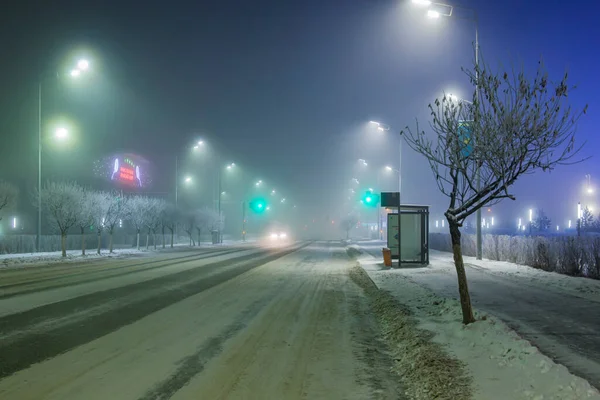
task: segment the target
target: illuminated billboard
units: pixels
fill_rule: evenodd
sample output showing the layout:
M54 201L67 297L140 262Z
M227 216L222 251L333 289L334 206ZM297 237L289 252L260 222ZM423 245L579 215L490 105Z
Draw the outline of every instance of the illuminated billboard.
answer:
M135 163L132 159L125 157L115 157L113 165L113 171L111 176L111 180L116 181L131 186L142 187L141 173L140 166Z
M94 163L94 175L110 182L114 185L124 188L136 189L143 188L148 189L152 184L151 164L142 156L132 153L113 153L113 154L102 158Z

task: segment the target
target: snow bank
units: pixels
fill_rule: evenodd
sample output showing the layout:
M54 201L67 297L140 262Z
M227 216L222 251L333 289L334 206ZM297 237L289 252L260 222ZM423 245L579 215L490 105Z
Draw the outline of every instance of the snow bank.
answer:
M556 363L541 353L527 341L521 338L501 321L489 315L475 312L478 322L465 326L461 322L461 314L460 303L456 300L439 297L429 290L411 281L409 277L390 270L381 270L378 265L379 261L367 256L362 256L359 261L371 278L379 288L388 291L403 304L408 306L419 323L419 328L433 332L433 341L442 345L447 351L465 364L473 379L474 389L473 399L490 400L540 400L559 399L564 400L595 399L600 400L600 393L586 381L571 374L566 367Z
M113 253L109 253L108 250L103 250L99 256L94 249L87 250L85 257L81 255L81 250L71 250L67 251L67 256L63 258L60 251L54 252L28 253L4 254L0 256L0 267L27 264L76 262L86 260L90 260L102 258L111 258L128 256L138 254L147 253L147 250L127 249L115 249Z
M530 284L538 287L565 292L577 296L590 299L596 301L600 301L600 280L595 280L587 278L570 276L552 272L548 272L527 266L502 261L478 260L474 257L468 257L463 257L465 263L476 268L484 269L487 272L511 279L518 279L520 283ZM430 262L432 268L449 269L454 270L452 255L451 253L435 251L430 252Z
M163 251L168 251L170 247L163 248L158 246L156 250L152 247L147 250L143 247L139 250L134 248L118 249L114 249L112 254L107 249L103 249L99 256L94 248L86 249L86 256L81 256L81 250L68 250L66 258L63 258L60 251L52 252L27 253L0 254L0 268L15 266L25 266L29 264L41 264L64 263L78 262L106 258L114 258L132 256L140 256L154 254ZM186 243L175 244L174 247L179 248L201 249L221 246L225 246L243 243L238 241L224 240L223 244L215 245L206 243L202 243L200 247L191 247Z

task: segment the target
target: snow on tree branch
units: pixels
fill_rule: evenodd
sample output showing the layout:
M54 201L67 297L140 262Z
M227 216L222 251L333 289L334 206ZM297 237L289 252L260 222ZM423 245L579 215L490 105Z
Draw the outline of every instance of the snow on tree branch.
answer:
M65 235L71 227L77 223L79 218L79 208L81 203L81 199L83 195L83 189L78 184L70 182L47 182L41 193L42 205L46 210L48 220L52 226L56 228L61 235Z

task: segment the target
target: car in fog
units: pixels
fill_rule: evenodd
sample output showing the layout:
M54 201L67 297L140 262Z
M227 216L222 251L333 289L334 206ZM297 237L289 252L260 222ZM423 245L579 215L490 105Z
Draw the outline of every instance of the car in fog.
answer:
M280 231L281 232L273 231L275 232L271 232L269 236L270 240L275 241L283 241L287 240L288 237L286 232Z

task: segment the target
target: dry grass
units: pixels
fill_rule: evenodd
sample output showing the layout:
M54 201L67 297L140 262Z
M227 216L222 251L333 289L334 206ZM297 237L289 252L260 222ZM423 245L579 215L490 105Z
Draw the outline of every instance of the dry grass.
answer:
M416 320L411 316L409 309L400 303L388 292L379 290L364 270L358 265L351 269L349 277L364 290L383 330L384 337L392 351L395 372L400 376L407 395L412 399L425 400L443 399L454 400L472 399L471 377L467 374L463 363L447 354L440 345L431 341L433 334L429 331L418 329Z

